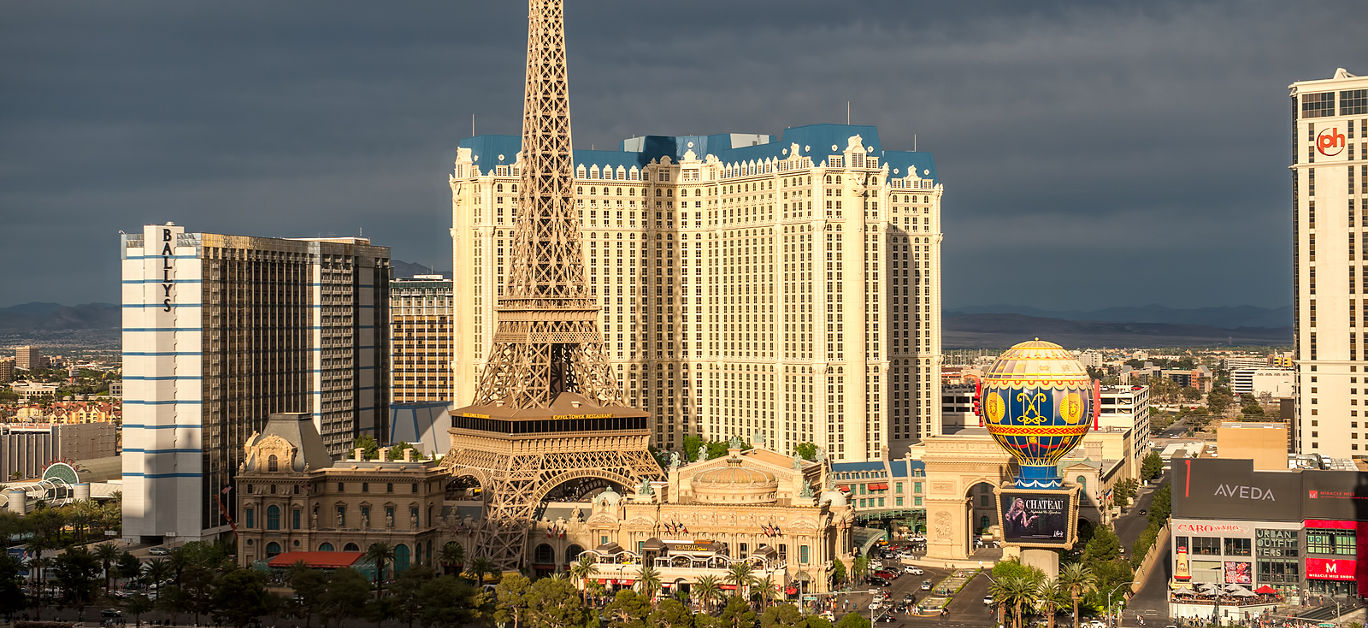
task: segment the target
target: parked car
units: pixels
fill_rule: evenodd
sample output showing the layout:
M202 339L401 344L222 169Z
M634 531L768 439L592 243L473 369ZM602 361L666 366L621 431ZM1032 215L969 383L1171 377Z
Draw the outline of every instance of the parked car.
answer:
M994 598L990 595L986 595L983 599L983 604L986 606L992 606L994 603Z
M898 575L890 571L885 570L882 570L875 572L874 576L884 579L891 580L896 578Z
M149 551L149 554L155 556L165 556L170 555L171 551L167 548L163 546L152 547Z
M919 588L924 591L930 591L932 588L932 582L929 580L924 580Z
M112 608L106 608L101 611L101 618L116 619L121 618L123 614L121 610Z

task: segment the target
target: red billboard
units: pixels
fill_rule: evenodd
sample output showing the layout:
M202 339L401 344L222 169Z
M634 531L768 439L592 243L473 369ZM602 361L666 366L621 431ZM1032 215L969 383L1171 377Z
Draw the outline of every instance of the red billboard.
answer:
M1355 581L1356 560L1340 559L1330 559L1307 557L1306 562L1306 576L1310 578L1326 580Z

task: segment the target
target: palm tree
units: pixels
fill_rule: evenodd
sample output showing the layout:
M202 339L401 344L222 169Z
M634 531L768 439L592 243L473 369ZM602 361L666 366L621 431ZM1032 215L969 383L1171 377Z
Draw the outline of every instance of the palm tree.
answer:
M166 559L157 558L150 561L143 566L143 577L146 584L151 585L156 592L160 594L160 585L167 580L171 571L170 565Z
M1070 603L1070 599L1066 592L1061 588L1058 580L1045 580L1040 582L1037 589L1038 605L1039 610L1046 616L1048 623L1048 628L1055 628L1055 617L1058 611Z
M101 543L94 548L93 554L100 563L104 572L106 594L108 595L110 591L111 570L113 565L121 556L121 551L114 545L110 543Z
M744 589L751 583L754 578L752 565L743 561L733 562L729 567L728 574L725 579L736 587L736 595L744 597Z
M482 557L476 557L471 563L470 569L475 577L476 585L479 586L483 584L483 578L484 574L493 572L494 568L493 564L488 560Z
M587 598L587 590L586 581L596 570L596 561L593 554L581 553L578 559L570 568L570 574L574 577L581 589L582 595L582 599Z
M1091 569L1081 563L1072 563L1065 566L1060 572L1058 580L1059 586L1068 593L1072 603L1074 628L1078 628L1080 623L1079 610L1079 599L1088 593L1096 591L1097 583L1097 578Z
M394 549L389 545L382 542L372 543L367 549L364 557L370 559L375 564L376 570L376 574L375 578L377 590L375 595L378 601L382 596L385 565L386 561L392 561L394 557Z
M1037 580L1024 576L1015 578L1009 578L1008 586L1010 591L1009 597L1014 607L1015 624L1016 628L1023 628L1025 614L1036 605L1038 587Z
M654 606L656 595L661 587L661 579L659 573L650 564L642 564L638 578L642 593L646 595L652 606Z
M452 541L445 544L441 549L439 561L447 572L454 569L458 573L460 573L460 568L463 567L465 559L464 547L457 542Z
M763 607L769 607L779 596L778 588L772 580L765 579L763 580L758 580L755 586L754 593L758 593L762 601Z
M712 605L713 601L722 598L723 594L719 584L719 580L714 575L706 575L699 578L690 588L691 595L699 602L700 602L705 613L711 613Z
M606 585L598 580L589 580L585 586L585 592L588 600L592 600L592 603L597 607L599 600L606 594Z

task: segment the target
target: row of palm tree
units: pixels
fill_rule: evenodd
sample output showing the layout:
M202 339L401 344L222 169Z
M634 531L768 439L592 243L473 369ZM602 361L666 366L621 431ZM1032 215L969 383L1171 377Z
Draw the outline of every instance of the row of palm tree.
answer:
M723 584L731 584L735 595L745 598L752 594L760 595L764 605L768 606L779 597L779 590L771 580L756 578L753 565L745 562L735 562L730 565L727 574L721 578L711 575L702 576L690 586L690 595L697 604L711 614L715 603L723 602L728 596ZM589 596L601 597L604 586L592 577L599 571L594 555L585 553L569 568L569 576L581 585L581 594L587 603ZM648 564L642 564L636 576L636 585L641 593L650 599L653 607L663 584L658 570Z
M1000 612L1007 614L1011 621L1007 624L1012 628L1022 628L1026 615L1039 613L1046 618L1049 628L1054 628L1056 613L1072 604L1074 628L1080 628L1079 602L1086 595L1097 590L1098 580L1090 568L1081 563L1072 563L1062 567L1058 579L1047 579L1036 570L1023 575L1009 575L998 578L990 583L989 592Z

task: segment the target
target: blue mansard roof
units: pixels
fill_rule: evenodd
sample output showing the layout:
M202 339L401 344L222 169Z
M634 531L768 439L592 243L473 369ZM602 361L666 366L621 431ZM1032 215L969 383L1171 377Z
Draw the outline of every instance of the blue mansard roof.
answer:
M787 158L790 145L797 144L802 155L812 157L814 163L820 163L828 155L844 151L850 136L859 135L869 154L877 157L888 166L891 178L902 178L913 170L923 179L938 181L932 153L924 152L884 150L879 140L877 128L870 125L814 124L787 128L778 140L761 135L727 133L707 135L663 136L646 136L625 140L620 150L598 150L576 149L574 155L576 166L624 168L642 167L667 155L675 162L682 160L685 153L692 149L700 160L711 153L724 163ZM511 135L481 135L461 140L457 146L471 149L476 165L485 170L498 165L512 165L520 148L520 137Z

